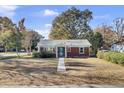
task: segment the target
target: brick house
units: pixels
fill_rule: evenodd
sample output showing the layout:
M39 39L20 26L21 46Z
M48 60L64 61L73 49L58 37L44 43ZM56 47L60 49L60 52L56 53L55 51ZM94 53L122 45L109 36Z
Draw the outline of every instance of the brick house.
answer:
M50 51L56 54L56 58L61 57L66 57L64 58L68 57L66 58L73 57L89 57L90 53L90 47L91 45L87 39L83 39L81 40L40 40L40 41L37 46L38 50L38 52L46 51Z

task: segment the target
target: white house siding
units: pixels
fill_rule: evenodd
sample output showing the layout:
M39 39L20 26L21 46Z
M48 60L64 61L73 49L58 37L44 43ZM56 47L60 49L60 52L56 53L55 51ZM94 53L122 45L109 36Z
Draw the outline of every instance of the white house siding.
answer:
M124 44L113 44L111 48L112 51L122 52L121 53L123 52L124 54Z

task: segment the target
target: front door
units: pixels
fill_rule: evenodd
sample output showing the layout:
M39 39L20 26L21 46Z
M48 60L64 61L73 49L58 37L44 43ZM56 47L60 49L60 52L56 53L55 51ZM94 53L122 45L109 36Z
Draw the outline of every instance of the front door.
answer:
M58 57L65 57L65 47L58 47Z

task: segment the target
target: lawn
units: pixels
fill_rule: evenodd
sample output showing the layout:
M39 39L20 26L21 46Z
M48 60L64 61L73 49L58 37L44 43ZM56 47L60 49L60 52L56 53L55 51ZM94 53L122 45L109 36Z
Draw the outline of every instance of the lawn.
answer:
M124 85L124 67L119 65L108 62L101 59L93 58L86 58L82 59L76 58L66 58L65 61L66 68L66 72L57 72L58 59L53 58L49 59L41 59L23 58L18 59L14 58L15 59L9 59L1 60L0 65L0 85L3 86L17 86L15 85L22 86L45 86L64 85L80 85L89 84L108 85Z

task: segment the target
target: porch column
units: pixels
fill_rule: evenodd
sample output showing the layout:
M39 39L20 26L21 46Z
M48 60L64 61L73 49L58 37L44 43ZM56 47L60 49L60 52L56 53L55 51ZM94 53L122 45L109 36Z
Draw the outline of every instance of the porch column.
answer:
M67 47L65 45L65 58L67 58Z
M90 55L90 51L91 51L90 47L88 47L89 49L89 57Z
M38 52L40 52L40 47L38 45Z
M58 47L56 47L56 58L58 58Z

